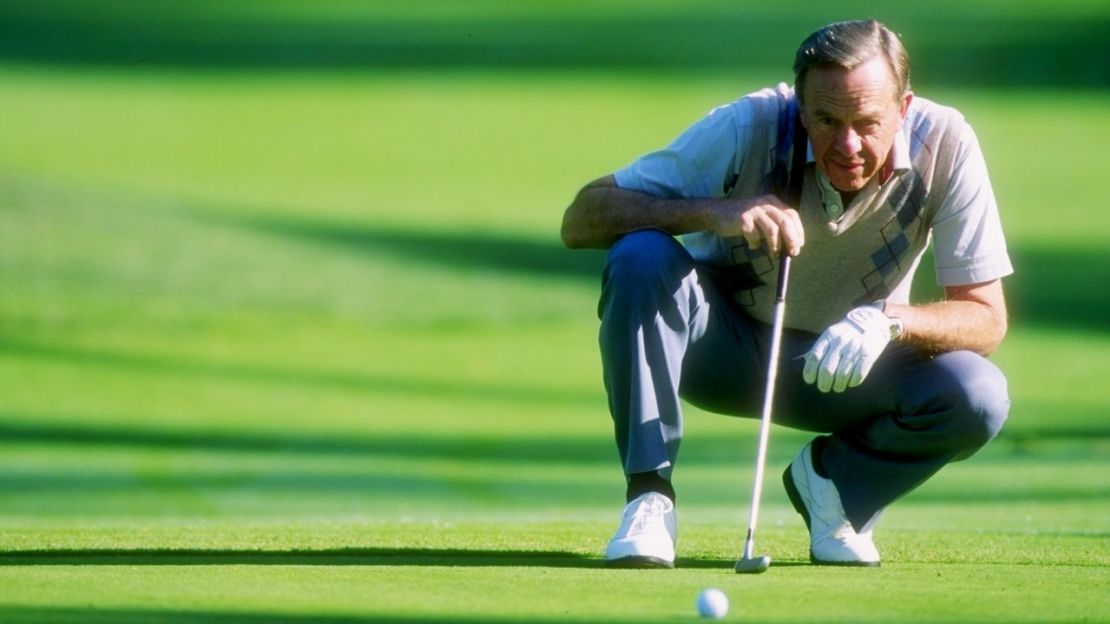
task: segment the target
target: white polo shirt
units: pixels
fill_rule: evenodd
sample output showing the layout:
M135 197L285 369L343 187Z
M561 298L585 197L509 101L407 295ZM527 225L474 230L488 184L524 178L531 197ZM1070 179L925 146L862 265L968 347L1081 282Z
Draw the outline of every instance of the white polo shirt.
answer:
M936 268L936 279L939 286L958 286L988 282L1011 274L1013 270L1007 251L996 202L984 159L975 132L965 122L961 135L947 194L930 225ZM726 182L739 172L750 141L753 118L751 103L744 98L718 107L681 134L667 147L644 155L614 174L618 187L664 198L724 198L727 192ZM912 102L907 118L895 140L890 157L895 173L911 168L911 155L924 146L911 131L914 126L910 118L917 113ZM823 174L817 172L818 185L825 212L830 222L839 220L850 207L843 206L840 195ZM851 205L868 202L866 187ZM811 144L808 149L809 162L814 162Z

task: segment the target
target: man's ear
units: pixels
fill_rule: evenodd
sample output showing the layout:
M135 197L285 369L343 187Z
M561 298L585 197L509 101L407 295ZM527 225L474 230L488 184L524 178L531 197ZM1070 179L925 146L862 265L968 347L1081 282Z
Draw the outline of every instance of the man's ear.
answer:
M904 120L908 112L911 103L914 97L914 93L911 91L907 91L903 97L901 103L900 118Z

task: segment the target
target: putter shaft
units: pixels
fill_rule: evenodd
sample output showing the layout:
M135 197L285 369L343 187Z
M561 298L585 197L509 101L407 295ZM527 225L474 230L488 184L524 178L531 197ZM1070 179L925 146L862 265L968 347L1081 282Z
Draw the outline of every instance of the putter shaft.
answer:
M781 256L773 315L772 339L769 353L767 375L761 418L759 439L748 527L741 562L753 560L755 530L757 525L771 421L774 390L777 375L785 308L785 298L791 257L785 253ZM747 571L738 564L737 571Z

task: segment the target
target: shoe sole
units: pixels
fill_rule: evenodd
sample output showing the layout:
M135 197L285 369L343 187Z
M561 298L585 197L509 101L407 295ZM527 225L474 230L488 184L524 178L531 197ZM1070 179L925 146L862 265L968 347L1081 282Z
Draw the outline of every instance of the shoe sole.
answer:
M622 569L674 569L674 562L660 558L647 556L630 556L611 560L605 562L606 567Z
M788 497L794 508L802 517L806 525L807 531L811 529L810 517L807 508L806 508L792 477L792 468L793 464L788 465L783 474L783 483Z
M783 484L789 499L794 508L803 517L808 533L811 529L810 515L792 478L792 464L787 466L783 474ZM880 567L881 562L851 561L844 562L838 561L827 561L816 559L811 548L809 555L810 561L812 565L844 567Z
M832 561L823 561L815 558L811 549L810 554L810 561L812 565L831 567L861 567L876 568L881 567L881 562L875 562L853 561L846 562Z

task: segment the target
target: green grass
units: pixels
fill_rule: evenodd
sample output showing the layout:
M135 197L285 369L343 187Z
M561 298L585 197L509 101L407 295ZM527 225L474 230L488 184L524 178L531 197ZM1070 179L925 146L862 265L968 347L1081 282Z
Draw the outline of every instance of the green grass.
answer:
M774 432L758 548L781 564L759 578L731 573L745 521L756 424L691 410L677 482L680 494L680 569L668 573L603 570L599 554L616 520L622 491L596 355L598 253L563 251L556 236L562 210L581 184L668 140L708 108L764 83L764 76L645 74L603 71L275 71L52 66L0 64L0 240L0 622L462 622L693 621L696 591L718 585L732 600L731 622L1100 622L1109 618L1110 434L1103 372L1110 369L1107 228L1099 179L1110 95L1100 90L924 89L921 94L959 106L976 127L988 159L1018 273L1006 281L1014 316L1010 336L995 357L1010 379L1014 410L1002 436L971 460L952 466L888 511L875 537L885 561L880 570L828 570L807 566L805 530L774 479L807 436L781 428ZM313 15L367 15L361 5L332 2ZM273 3L273 20L296 17L303 5ZM411 2L389 19L412 19L431 5ZM508 16L508 4L488 3L483 10Z
M712 71L729 75L740 65L767 78L786 70L795 47L812 29L834 20L874 17L885 21L904 37L915 54L914 75L932 81L973 85L1110 86L1110 74L1098 53L1106 37L1107 3L1090 0L1017 3L993 0L970 4L953 0L876 5L862 0L837 0L816 5L802 0L781 0L773 5L715 0L684 2L617 0L588 1L422 0L399 3L335 0L308 3L288 1L228 3L166 0L154 6L140 0L103 0L92 5L78 0L41 0L0 6L0 56L64 65L105 65L272 69L277 68L472 68L615 68L642 71Z

